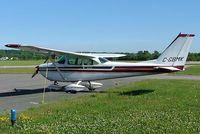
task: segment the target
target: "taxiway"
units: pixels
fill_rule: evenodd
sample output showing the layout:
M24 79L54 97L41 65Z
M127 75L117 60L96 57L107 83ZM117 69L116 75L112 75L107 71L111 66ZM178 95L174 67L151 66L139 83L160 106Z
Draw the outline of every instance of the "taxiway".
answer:
M9 111L12 107L17 109L17 111L21 111L31 107L35 107L40 106L43 99L44 83L44 78L40 75L38 75L32 79L30 74L1 74L0 77L0 114L4 114L4 113ZM161 75L141 76L137 77L120 78L118 79L107 80L97 81L104 84L105 85L101 88L96 91L104 90L108 88L129 83L143 80L148 79L181 79L196 80L200 80L200 76L190 76L184 75L180 76L174 75L163 74ZM83 95L89 94L92 92L82 92L75 94L68 94L63 91L58 91L52 92L46 91L45 96L44 102L47 103L63 99L68 99L76 97ZM53 82L47 81L47 85L45 85L45 87ZM67 84L65 83L59 83L62 84Z

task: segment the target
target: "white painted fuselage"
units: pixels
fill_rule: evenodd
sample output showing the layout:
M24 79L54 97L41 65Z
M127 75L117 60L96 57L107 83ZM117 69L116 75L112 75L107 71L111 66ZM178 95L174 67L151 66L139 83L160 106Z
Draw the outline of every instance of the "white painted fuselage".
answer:
M47 64L43 64L39 66L39 70L41 74L49 80L54 81L64 81L68 82L77 81L90 81L108 79L118 78L127 77L156 74L169 72L169 70L161 70L157 68L162 67L166 67L166 65L150 63L132 63L116 62L112 62L110 61L105 63L96 65L61 65L57 63L48 63L48 70L47 68ZM56 64L57 68L59 68L60 72L56 69L55 64ZM176 67L179 68L183 68L181 67Z

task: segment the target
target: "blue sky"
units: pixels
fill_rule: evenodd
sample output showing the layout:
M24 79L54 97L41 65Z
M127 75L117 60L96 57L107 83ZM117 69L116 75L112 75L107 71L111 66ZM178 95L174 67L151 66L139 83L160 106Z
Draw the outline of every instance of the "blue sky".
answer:
M0 45L1 43L0 49L5 49L2 44L13 43L22 43L44 47L53 48L71 51L95 51L118 52L136 52L140 50L147 50L152 51L157 50L162 52L177 35L179 32L188 33L195 33L195 37L191 51L194 52L200 52L200 7L199 9L200 1L198 0L194 0L190 1L186 0L15 0L0 0Z

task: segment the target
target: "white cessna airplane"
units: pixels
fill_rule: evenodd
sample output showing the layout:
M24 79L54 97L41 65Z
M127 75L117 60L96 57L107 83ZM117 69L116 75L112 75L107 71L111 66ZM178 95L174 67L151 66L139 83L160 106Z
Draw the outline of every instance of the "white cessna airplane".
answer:
M39 72L50 81L54 81L54 83L48 87L52 89L58 89L62 87L56 82L77 82L74 84L70 84L64 87L66 91L76 92L87 89L93 90L102 86L101 83L92 82L92 81L117 78L156 74L174 72L184 70L184 67L193 38L195 34L184 34L180 33L164 51L158 58L158 59L135 63L115 62L107 60L106 58L115 57L120 57L126 55L118 54L98 54L78 53L39 47L20 44L9 44L5 45L6 47L35 52L37 52L45 54L50 58L52 63L48 63L42 64L36 67L37 69L33 76ZM58 61L53 61L50 57L61 56Z

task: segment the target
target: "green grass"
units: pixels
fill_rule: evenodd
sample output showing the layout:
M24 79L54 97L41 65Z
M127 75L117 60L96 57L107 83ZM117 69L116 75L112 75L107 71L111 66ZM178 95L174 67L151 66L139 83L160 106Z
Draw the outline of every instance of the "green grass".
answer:
M33 74L36 69L34 68L1 68L0 70L0 74Z
M182 71L174 73L174 74L187 75L200 75L200 65L193 65L188 67L183 71Z
M145 80L145 81L134 83L124 86L118 87L99 93L81 97L74 99L66 99L62 101L41 106L40 108L32 108L22 113L19 113L17 122L15 126L11 127L9 122L8 115L0 118L0 129L2 133L92 133L158 133L200 133L200 81L178 80Z
M23 66L32 65L36 65L40 64L44 62L44 60L7 60L5 61L0 61L0 66Z
M0 61L0 66L27 66L31 65L35 66L43 63L45 61L41 60L14 60L12 61ZM29 68L23 67L25 68L0 68L0 74L33 74L33 73L35 70L34 66L33 68Z

